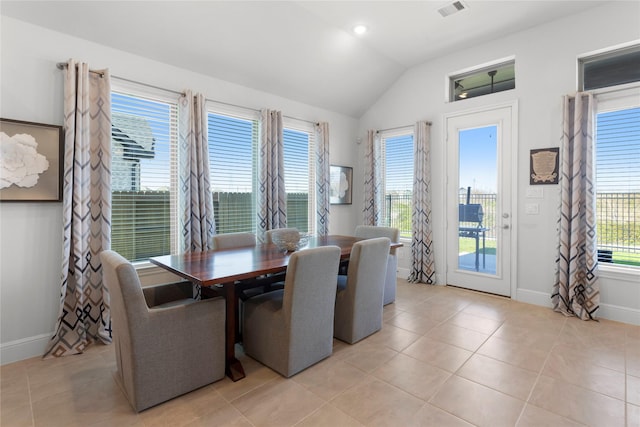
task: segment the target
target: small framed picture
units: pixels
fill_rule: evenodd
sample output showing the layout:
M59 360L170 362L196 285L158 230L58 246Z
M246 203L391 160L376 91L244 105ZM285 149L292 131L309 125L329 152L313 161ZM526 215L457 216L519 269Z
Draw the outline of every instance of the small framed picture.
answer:
M559 148L534 149L530 151L530 185L558 184L559 180Z
M63 149L64 144L63 127L59 126L6 119L0 119L0 150L2 154L0 158L0 202L59 202L62 198Z
M330 168L330 204L352 204L352 178L353 170L351 167L331 165Z

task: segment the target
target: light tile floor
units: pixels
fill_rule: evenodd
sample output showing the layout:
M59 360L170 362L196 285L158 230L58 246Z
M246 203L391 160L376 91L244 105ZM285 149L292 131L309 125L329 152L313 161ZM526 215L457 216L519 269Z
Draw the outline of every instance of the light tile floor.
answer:
M549 309L455 288L409 284L399 279L397 301L385 308L383 330L353 346L335 340L334 355L288 380L242 354L241 358L248 377L234 384L228 378L138 414L134 413L113 379L115 365L113 346L93 345L83 355L47 360L36 358L0 367L0 425L5 426L376 426L626 426L640 426L640 327L609 321L587 322L565 317Z

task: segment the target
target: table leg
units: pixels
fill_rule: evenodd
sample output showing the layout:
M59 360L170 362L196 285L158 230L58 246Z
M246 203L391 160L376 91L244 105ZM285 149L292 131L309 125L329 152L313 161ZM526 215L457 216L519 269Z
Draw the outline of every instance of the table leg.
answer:
M477 233L475 233L475 267L476 271L479 271L479 234Z
M238 299L234 283L226 283L223 285L226 303L226 334L225 345L226 367L226 375L230 377L234 382L244 378L245 374L241 362L235 356L235 350L236 334L238 322Z
M486 236L484 230L482 233L483 245L482 243L483 249L483 269L486 269L486 245L485 247L486 241L485 241Z

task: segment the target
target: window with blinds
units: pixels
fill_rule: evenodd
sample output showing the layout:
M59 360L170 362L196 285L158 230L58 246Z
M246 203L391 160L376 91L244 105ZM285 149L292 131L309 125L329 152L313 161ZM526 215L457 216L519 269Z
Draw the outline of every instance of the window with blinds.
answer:
M312 199L315 177L311 167L312 137L309 132L286 128L283 131L284 152L285 184L287 196L287 226L295 228L302 232L313 232L312 209Z
M177 100L156 99L135 94L113 91L112 96L112 206L111 247L132 262L146 260L150 257L168 254L175 252L176 240L174 236L177 227L176 202L175 194L177 135Z
M629 108L620 108L599 112L596 116L596 166L598 253L600 262L640 267L640 104L636 95L635 102L637 106ZM598 108L606 109L608 103L604 101Z
M218 234L236 232L256 232L256 190L255 192L257 166L258 120L254 118L246 118L214 113L208 113L208 138L211 184L213 195L216 230Z
M413 185L413 132L409 129L394 133L386 132L381 132L381 144L384 163L382 168L384 180L384 200L382 212L382 225L399 228L401 238L411 238L411 230L412 199Z

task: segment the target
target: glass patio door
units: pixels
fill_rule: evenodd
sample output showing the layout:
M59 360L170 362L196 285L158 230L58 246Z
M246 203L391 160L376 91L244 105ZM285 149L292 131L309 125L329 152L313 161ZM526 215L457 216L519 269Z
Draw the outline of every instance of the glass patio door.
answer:
M513 105L451 116L446 117L447 131L447 166L448 172L446 196L447 200L447 284L507 296L511 296L511 261L513 256L511 241L511 192L514 184L515 167L512 163L513 130L512 123Z

